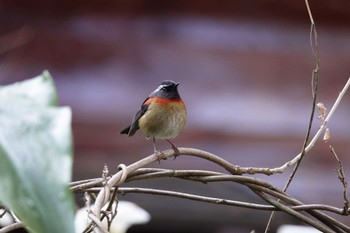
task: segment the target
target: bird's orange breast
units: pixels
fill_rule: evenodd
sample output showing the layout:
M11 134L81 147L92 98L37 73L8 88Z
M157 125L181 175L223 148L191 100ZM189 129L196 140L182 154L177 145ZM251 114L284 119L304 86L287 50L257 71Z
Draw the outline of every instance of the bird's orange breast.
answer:
M163 105L171 103L184 103L182 99L178 98L175 99L171 98L173 99L163 98L151 98L147 99L144 103L144 104L148 105L152 103L154 100L157 104L162 105Z

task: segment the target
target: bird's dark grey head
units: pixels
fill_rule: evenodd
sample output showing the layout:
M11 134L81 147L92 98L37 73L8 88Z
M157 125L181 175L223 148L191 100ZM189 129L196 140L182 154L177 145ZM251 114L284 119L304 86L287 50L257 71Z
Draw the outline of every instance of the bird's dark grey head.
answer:
M177 88L179 84L169 80L165 80L160 83L156 90L151 93L149 97L168 98L180 98Z

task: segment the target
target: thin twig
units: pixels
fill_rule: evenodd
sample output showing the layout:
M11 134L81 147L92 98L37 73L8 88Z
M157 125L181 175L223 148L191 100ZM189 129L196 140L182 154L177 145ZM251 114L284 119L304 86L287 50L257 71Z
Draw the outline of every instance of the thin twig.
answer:
M300 157L297 162L297 163L288 179L288 180L283 190L286 191L288 188L295 175L302 160L306 153L306 148L308 144L311 131L315 112L317 96L318 85L319 73L319 52L317 38L317 34L316 30L315 25L313 25L310 33L314 32L315 37L316 51L316 58L317 62L316 63L316 67L313 72L312 79L312 83L313 83L312 87L313 96L312 107L310 116L309 123L304 141L303 145L301 150Z
M277 200L274 200L270 198L265 194L260 192L256 192L260 197L269 203L277 207L284 212L289 214L310 225L323 232L328 233L332 233L334 232L320 223L315 221L296 211L289 207L282 204Z
M319 48L316 28L311 11L309 5L308 0L304 0L307 8L311 23L310 36L310 41L311 45L316 61L316 66L312 74L312 96L313 98L311 112L308 126L306 134L299 158L295 167L292 173L289 177L287 182L283 190L286 191L288 188L303 158L306 153L306 147L307 147L312 127L316 104L318 86L319 74L319 65L320 61L319 52ZM315 50L313 50L313 41L315 42Z
M324 224L336 232L342 232L342 230L348 232L350 232L350 228L344 224L325 214L315 209L306 209L305 212L306 212L316 219ZM278 195L274 195L272 196L280 198L276 201L278 202L282 200L289 204L287 207L296 210L292 207L293 205L298 206L303 206L304 204L294 198L290 197L286 195L282 196L279 193ZM265 188L261 187L257 188L252 185L248 184L247 186L252 189L253 192L259 191L271 195L271 193ZM333 207L335 209L337 209L338 214L340 209L338 208ZM290 213L288 213L297 218L299 217ZM303 219L299 219L302 220L303 222Z
M186 193L166 190L153 189L145 188L135 188L130 187L126 188L121 188L117 191L121 194L124 195L128 193L141 193L157 195L166 196L176 197L178 198L191 200L204 202L209 203L224 205L239 207L242 207L252 209L266 210L270 210L274 209L272 206L257 204L239 201L224 199L225 198L216 198Z
M319 63L320 65L319 48L316 27L314 22L311 10L309 6L308 0L304 0L307 8L311 23L310 36L310 41L311 45L316 61L316 66L312 74L312 80L311 84L312 90L312 105L310 117L308 126L306 134L301 151L299 158L296 164L283 189L283 192L287 190L297 171L306 152L306 148L308 144L311 131L312 127L315 110L316 105L318 85L319 75ZM267 225L265 229L265 233L269 231L270 226L274 216L274 212L272 212L268 221ZM315 43L315 51L313 48L313 40Z
M337 155L334 149L331 145L329 145L331 152L335 157L339 165L339 169L336 169L338 176L338 177L341 182L343 186L343 198L344 202L343 213L344 215L348 215L349 213L349 200L347 192L347 183L346 178L344 172L343 166L341 161Z
M193 200L203 202L217 204L253 209L267 211L271 211L273 210L278 211L282 211L277 208L273 206L246 202L232 200L228 199L211 197L201 195L191 194L180 192L165 190L135 187L124 187L118 189L118 194L125 195L129 193L139 193L156 195L165 196L177 197L177 198ZM299 204L297 205L290 206L293 210L300 211L321 210L337 214L342 215L344 209L322 204ZM101 188L90 188L85 191L97 193L101 191ZM289 198L289 201L294 203L299 202L293 198Z

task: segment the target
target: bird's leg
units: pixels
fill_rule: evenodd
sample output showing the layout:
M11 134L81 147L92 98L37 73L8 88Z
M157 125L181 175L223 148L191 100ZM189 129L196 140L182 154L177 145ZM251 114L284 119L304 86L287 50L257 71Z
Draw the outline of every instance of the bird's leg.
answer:
M153 142L154 151L155 153L158 152L158 151L156 147L155 138L154 137L152 138Z
M174 161L180 154L180 153L178 149L170 140L166 139L171 145L173 150L174 150Z
M161 159L165 159L165 156L161 151L157 150L155 141L155 137L152 138L153 142L154 152L157 157L158 162L160 165L160 161Z

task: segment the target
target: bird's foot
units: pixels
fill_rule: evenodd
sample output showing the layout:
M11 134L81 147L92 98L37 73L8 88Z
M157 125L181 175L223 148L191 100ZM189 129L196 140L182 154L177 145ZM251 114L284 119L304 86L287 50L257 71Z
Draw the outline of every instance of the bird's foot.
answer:
M159 150L155 151L154 150L155 155L157 158L157 160L160 166L160 161L162 160L166 160L165 154L161 151L157 151Z
M175 160L180 154L180 152L177 147L173 145L172 148L174 151L174 156L173 160Z
M178 149L171 141L167 139L167 140L169 143L170 145L171 143L172 148L174 151L174 159L172 160L174 160L180 155L180 151Z

